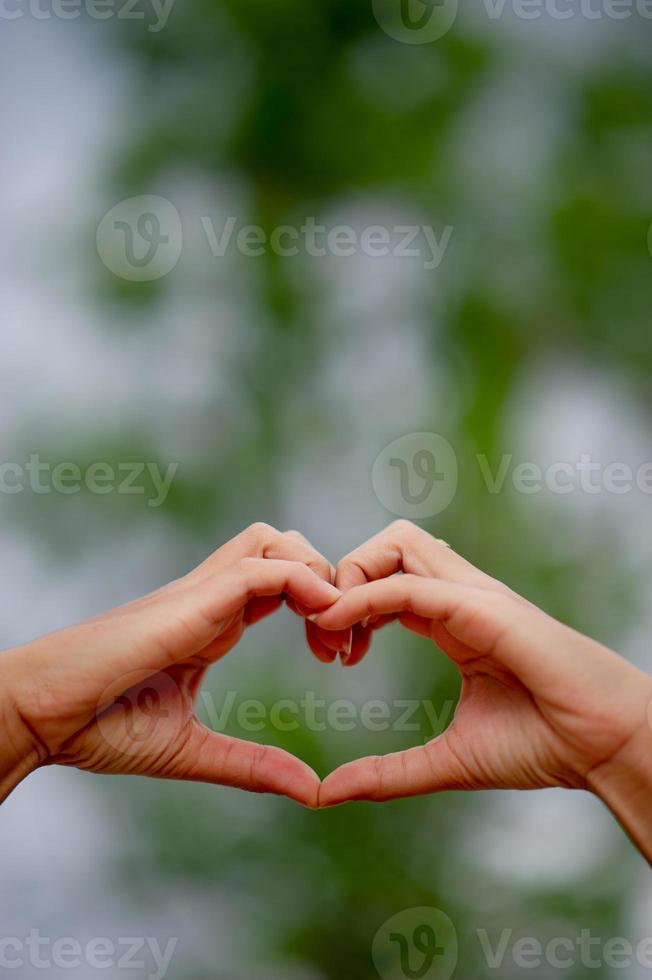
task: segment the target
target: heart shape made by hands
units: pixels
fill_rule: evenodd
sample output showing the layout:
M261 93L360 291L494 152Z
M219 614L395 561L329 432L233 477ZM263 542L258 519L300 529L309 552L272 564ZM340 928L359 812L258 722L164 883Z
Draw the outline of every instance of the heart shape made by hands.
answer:
M532 788L554 785L579 785L621 734L618 726L605 727L580 676L613 678L623 667L616 656L557 622L418 527L400 520L350 554L335 569L300 535L259 526L231 541L186 578L108 617L100 625L108 638L117 636L126 648L89 663L85 648L72 662L70 677L73 688L82 664L85 682L102 683L94 720L80 729L79 697L71 700L70 719L65 718L65 749L50 759L101 772L123 772L195 780L283 794L313 808L355 800L386 800L447 789ZM282 749L237 739L206 729L195 716L195 702L206 670L235 646L246 627L272 613L285 600L305 621L309 646L319 661L331 663L338 655L348 667L358 664L369 648L373 632L392 620L431 640L456 664L462 676L462 695L452 724L433 740L406 751L347 763L321 781L310 767ZM630 691L642 687L637 677L623 688L621 717L632 716ZM587 720L592 738L579 741L577 717ZM146 642L141 621L149 623Z

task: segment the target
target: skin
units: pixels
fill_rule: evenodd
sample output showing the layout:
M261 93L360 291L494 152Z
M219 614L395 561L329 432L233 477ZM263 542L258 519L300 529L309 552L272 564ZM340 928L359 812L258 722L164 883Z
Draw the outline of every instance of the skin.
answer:
M442 735L423 746L387 756L361 759L335 770L321 785L320 806L329 806L351 800L386 800L445 790L532 789L555 786L590 790L600 796L611 808L645 856L652 862L652 733L649 722L652 699L652 680L612 651L556 621L499 582L475 568L445 545L409 522L399 521L346 557L338 566L335 582L345 595L316 619L321 643L328 644L328 632L337 637L347 628L354 627L353 650L346 660L352 666L366 654L372 631L393 620L434 642L457 666L463 678L462 696L453 723Z
M286 597L294 609L305 615L327 607L340 596L331 583L333 569L297 532L282 533L258 523L225 545L190 574L152 594L92 620L8 652L0 658L3 727L9 738L0 751L0 799L33 769L46 764L59 764L99 773L122 773L208 782L285 795L308 806L316 806L320 780L308 766L276 747L265 747L212 732L196 719L194 706L206 669L234 648L246 627L275 611Z
M285 795L309 807L330 806L353 800L384 800L454 789L535 788L558 786L591 790L610 807L644 855L652 862L652 730L652 680L605 647L559 623L417 527L400 520L342 560L336 571L301 535L257 524L226 544L189 575L144 598L95 619L7 652L0 659L0 720L7 738L0 750L0 798L4 798L28 773L42 765L63 764L100 773L128 773L214 783ZM458 667L463 679L462 697L452 725L439 738L406 752L358 760L336 770L322 782L308 766L280 749L256 745L207 730L195 717L194 706L205 671L234 647L246 627L276 610L284 600L305 620L309 646L320 661L330 663L339 655L348 666L356 665L368 651L373 632L393 620L433 641Z

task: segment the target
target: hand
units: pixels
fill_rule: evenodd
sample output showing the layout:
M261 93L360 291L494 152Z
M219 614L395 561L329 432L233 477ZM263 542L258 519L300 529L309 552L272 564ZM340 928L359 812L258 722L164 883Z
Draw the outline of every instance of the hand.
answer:
M355 663L365 654L372 630L396 618L409 629L433 640L457 665L463 677L462 697L453 723L444 734L423 746L384 757L361 759L337 769L321 784L320 805L331 805L354 799L381 800L451 789L532 788L555 786L588 788L600 793L640 840L646 838L647 853L652 856L652 835L649 829L649 806L652 801L652 768L648 762L652 741L646 718L652 693L652 681L610 650L554 620L496 580L483 573L418 527L401 520L351 554L339 564L335 580L344 597L316 619L322 643L329 643L327 632L354 628L353 649L348 663ZM628 787L633 796L646 796L639 818L625 814Z
M194 571L151 595L92 620L8 652L0 658L1 721L12 742L0 752L0 799L35 766L55 763L100 773L134 773L165 778L202 781L282 794L308 805L317 805L319 779L307 765L278 748L261 746L209 731L195 717L194 704L206 669L233 648L246 627L275 611L287 595L290 605L303 615L325 609L340 596L331 583L333 568L297 532L280 533L265 525L255 525L219 549Z

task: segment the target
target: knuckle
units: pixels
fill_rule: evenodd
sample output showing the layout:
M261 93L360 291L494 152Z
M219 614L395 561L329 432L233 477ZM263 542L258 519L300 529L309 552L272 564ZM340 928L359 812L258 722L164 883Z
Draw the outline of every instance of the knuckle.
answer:
M514 609L515 601L509 594L501 591L486 590L486 596L484 600L487 609L498 615L506 615Z
M250 588L260 567L260 559L248 556L240 558L236 564L236 570L239 574L246 587Z
M264 522L259 521L251 524L245 532L246 535L257 541L265 540L277 533L272 526Z
M255 748L251 755L249 771L249 782L252 787L258 786L263 783L263 773L265 765L269 755L269 746L261 745Z
M237 567L246 574L260 566L260 559L252 556L244 556L238 560Z
M390 525L390 528L396 536L402 539L411 539L419 533L421 529L417 527L414 523L404 518L399 518Z
M374 794L377 799L381 799L383 796L385 769L385 765L386 765L384 757L377 755L371 758L372 768L374 776Z
M324 558L320 557L316 557L309 562L308 566L326 580L330 582L334 581L335 571L332 565Z

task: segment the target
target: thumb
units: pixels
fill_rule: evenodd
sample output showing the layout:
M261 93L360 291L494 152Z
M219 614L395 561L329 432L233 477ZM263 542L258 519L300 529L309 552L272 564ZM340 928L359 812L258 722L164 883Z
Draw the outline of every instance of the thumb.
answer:
M289 753L277 747L258 744L213 732L197 721L193 726L190 736L175 761L174 771L169 778L197 781L233 787L259 793L270 793L286 796L308 807L317 808L320 781L317 775L308 765Z
M471 780L465 766L451 746L451 729L424 745L388 755L362 758L338 768L326 778L322 784L319 796L319 807L327 807L355 800L374 801L378 802L448 790L471 788Z

